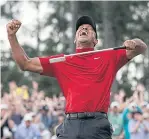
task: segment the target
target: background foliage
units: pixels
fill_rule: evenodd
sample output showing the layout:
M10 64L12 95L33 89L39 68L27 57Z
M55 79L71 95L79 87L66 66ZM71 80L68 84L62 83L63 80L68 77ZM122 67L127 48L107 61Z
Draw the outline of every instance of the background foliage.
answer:
M29 6L36 13L35 20L31 19L32 12L28 16L28 20L31 20L31 26L25 25L20 29L20 33L26 38L34 39L34 46L28 41L22 43L20 42L21 45L25 50L29 57L52 55L60 53L64 53L67 54L75 52L75 47L73 43L75 31L75 23L78 17L82 15L91 15L97 24L99 43L97 49L109 48L119 46L127 39L138 37L145 41L149 46L149 25L148 27L149 19L149 2L143 1L127 1L121 2L109 1L47 1L43 2L33 1L28 1ZM56 79L41 76L37 74L27 72L23 72L19 70L14 62L11 57L10 49L4 50L2 49L7 46L3 39L0 42L2 46L1 49L1 70L3 90L8 92L8 82L14 80L20 85L24 84L31 85L32 80L36 80L39 84L40 89L45 91L49 96L60 93L60 89L57 83ZM138 56L133 60L132 60L118 72L117 77L113 85L113 91L116 92L119 88L123 88L127 91L127 95L130 96L132 88L133 90L138 82L143 82L148 90L149 92L149 53L147 52L145 56ZM13 18L21 19L22 8L20 7L25 3L18 1L7 1L1 5L1 10L2 18L6 23ZM45 14L39 15L44 11ZM43 6L48 7L43 9ZM23 12L29 9L27 8Z

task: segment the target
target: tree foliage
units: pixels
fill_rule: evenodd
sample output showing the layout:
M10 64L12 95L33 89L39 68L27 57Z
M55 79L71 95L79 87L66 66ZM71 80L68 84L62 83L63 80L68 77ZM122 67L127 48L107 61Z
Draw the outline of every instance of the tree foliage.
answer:
M41 56L46 56L53 55L59 53L64 53L66 54L74 52L74 47L73 43L75 30L75 25L76 19L82 15L87 15L92 16L97 24L98 37L102 43L102 48L118 46L122 45L123 41L127 39L131 39L137 37L143 39L149 46L149 41L148 36L149 32L149 28L148 24L149 20L149 3L145 1L125 1L121 2L111 1L78 1L74 2L70 1L59 1L39 2L33 1L29 3L37 13L36 23L33 29L26 27L25 26L23 32L24 36L35 37L37 45L33 47L32 45L28 43L22 44L22 45L26 52L30 57ZM38 74L26 72L24 73L20 71L14 63L10 55L4 54L2 58L2 84L4 85L6 90L8 82L12 80L16 80L18 84L30 84L32 80L36 80L40 84L40 89L45 91L49 95L60 92L60 88L59 88L56 80L52 78L44 77L39 76ZM131 95L131 88L137 84L140 81L144 83L147 89L149 82L149 53L144 57L140 57L139 62L133 60L128 64L121 70L121 78L117 79L117 88L123 88L128 92L128 95ZM21 10L18 5L23 2L15 2L7 1L1 8L2 18L9 20L13 18L17 18ZM44 10L49 10L48 14L44 17L39 17L39 13L41 12L41 7L43 3L48 5L49 9ZM134 76L130 78L131 74L131 70L132 64L134 65L136 74L143 71L143 74L140 76ZM45 39L42 39L45 30L48 30L48 33Z

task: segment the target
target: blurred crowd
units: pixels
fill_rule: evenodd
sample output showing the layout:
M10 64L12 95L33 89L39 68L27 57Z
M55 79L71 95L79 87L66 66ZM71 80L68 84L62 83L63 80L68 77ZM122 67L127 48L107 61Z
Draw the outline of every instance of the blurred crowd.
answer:
M113 132L112 139L149 139L149 109L148 92L146 92L146 90L143 84L138 84L131 97L127 98L125 93L124 90L119 90L119 93L113 95L114 99L114 100L111 104L109 109L108 116L110 122L113 128Z
M12 81L9 84L9 92L2 92L1 102L0 106L1 112L1 119L0 123L1 129L1 138L4 139L57 139L56 134L56 129L58 125L62 123L65 117L64 108L65 110L65 99L60 92L59 96L47 97L43 91L38 91L38 83L34 81L32 83L32 87L30 90L27 85L17 86L16 82ZM145 88L143 84L138 84L132 96L128 98L124 90L121 90L117 93L111 93L111 103L109 108L108 117L111 124L113 128L113 132L112 139L149 139L149 105L148 100L145 100Z
M46 94L42 91L38 91L38 83L34 81L32 83L32 89L30 89L30 93L28 87L24 85L19 87L17 86L16 82L13 81L9 83L9 93L6 92L2 93L0 108L1 110L1 120L0 124L1 128L1 138L4 139L56 139L55 132L56 127L61 123L62 123L65 115L64 116L65 99L61 93L60 94L59 96L54 96L51 98L44 95Z

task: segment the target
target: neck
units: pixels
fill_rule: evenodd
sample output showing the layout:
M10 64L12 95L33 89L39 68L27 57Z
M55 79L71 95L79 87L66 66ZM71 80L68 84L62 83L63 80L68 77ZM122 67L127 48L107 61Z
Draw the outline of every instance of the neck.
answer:
M83 43L76 43L76 48L80 49L85 48L94 48L95 44L94 46L94 43L89 43L83 42L85 43L81 42Z
M78 49L89 48L95 48L93 46L87 45L79 45L75 47Z
M113 112L113 114L118 114L118 112Z
M76 49L76 53L86 52L89 51L93 51L95 49L92 47L86 47L80 48L81 47L77 48Z

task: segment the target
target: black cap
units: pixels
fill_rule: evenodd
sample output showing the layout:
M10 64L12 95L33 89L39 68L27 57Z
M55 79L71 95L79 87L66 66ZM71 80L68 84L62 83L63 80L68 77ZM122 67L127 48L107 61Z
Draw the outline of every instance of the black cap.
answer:
M76 32L80 26L84 24L88 24L91 25L94 30L96 34L96 38L97 40L97 36L96 25L94 21L91 17L87 16L82 16L77 20L76 25Z
M132 111L132 114L136 114L137 113L142 114L142 111L139 109L135 109L137 110Z

